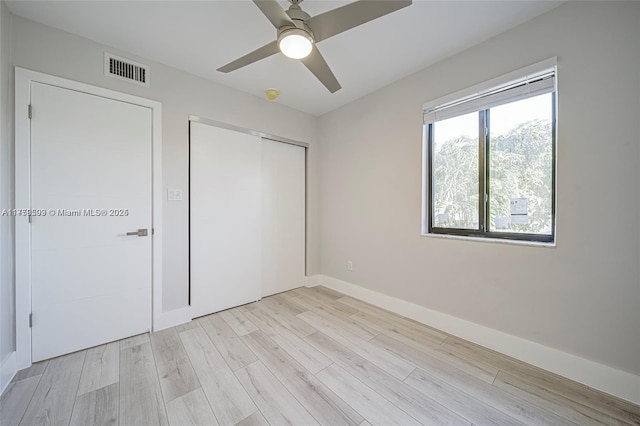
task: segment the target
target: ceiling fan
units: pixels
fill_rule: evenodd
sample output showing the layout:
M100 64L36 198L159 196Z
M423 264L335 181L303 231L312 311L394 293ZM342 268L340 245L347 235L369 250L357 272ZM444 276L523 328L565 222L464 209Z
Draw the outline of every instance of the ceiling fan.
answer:
M300 60L320 81L332 94L341 88L340 84L316 46L316 43L360 25L410 5L412 0L360 0L316 16L312 17L301 9L300 4L303 0L289 0L292 4L286 11L280 7L276 0L252 0L277 30L277 39L266 45L218 69L218 71L227 73L243 67L280 52L291 58Z

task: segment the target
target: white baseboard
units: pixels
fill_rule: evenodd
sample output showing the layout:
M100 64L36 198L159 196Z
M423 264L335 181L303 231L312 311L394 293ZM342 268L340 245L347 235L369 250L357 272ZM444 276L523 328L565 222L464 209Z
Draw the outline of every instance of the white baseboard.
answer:
M305 275L305 279L304 283L305 287L313 287L321 284L321 277L322 279L323 275L316 274L318 275L306 276Z
M344 281L323 275L307 276L307 286L321 285L422 323L445 332L488 348L607 393L640 405L640 376L629 373L515 336L393 297Z
M0 396L3 393L15 375L18 370L17 368L16 359L17 359L16 352L14 351L6 357L4 361L0 365Z
M153 329L154 332L166 329L175 326L186 323L192 320L191 306L185 307L166 312L163 312L156 316L154 320Z

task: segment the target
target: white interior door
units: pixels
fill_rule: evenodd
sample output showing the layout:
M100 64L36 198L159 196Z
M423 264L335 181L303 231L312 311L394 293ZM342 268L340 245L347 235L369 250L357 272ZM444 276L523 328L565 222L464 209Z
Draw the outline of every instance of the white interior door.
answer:
M49 85L31 82L31 103L34 109L31 124L31 208L48 210L47 216L33 216L31 228L31 272L33 325L32 332L32 360L38 361L148 331L151 325L151 280L152 172L151 168L152 126L152 109ZM147 229L147 236L127 236L126 232Z
M304 147L263 139L262 146L262 251L263 255L262 270L262 296L266 296L303 286L305 271L305 189L306 151Z
M262 232L261 211L261 141L259 137L191 121L190 136L190 240L191 302L193 318L258 300L261 293L261 236Z

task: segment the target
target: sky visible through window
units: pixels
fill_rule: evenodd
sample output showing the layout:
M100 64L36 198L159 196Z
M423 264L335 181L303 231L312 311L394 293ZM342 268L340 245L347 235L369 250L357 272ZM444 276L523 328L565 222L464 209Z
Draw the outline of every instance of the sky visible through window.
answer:
M522 101L491 108L492 115L495 119L497 113L499 116L499 120L492 120L491 126L493 135L502 135L515 128L523 122L522 117L527 117L527 121L542 119L550 120L550 112L548 108L551 94L547 94L526 99ZM436 128L434 142L435 140L434 149L437 152L443 143L456 137L463 136L473 138L477 138L478 134L478 113L473 113L438 122Z

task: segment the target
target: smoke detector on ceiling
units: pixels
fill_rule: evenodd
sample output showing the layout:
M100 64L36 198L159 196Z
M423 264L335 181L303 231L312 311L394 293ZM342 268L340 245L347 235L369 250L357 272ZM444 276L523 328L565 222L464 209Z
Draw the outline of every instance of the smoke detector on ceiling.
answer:
M149 66L124 58L105 52L104 57L104 72L106 76L126 81L143 86L149 87Z

